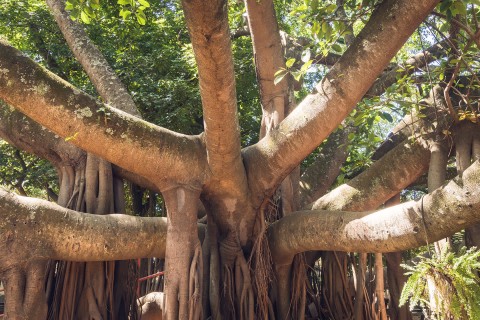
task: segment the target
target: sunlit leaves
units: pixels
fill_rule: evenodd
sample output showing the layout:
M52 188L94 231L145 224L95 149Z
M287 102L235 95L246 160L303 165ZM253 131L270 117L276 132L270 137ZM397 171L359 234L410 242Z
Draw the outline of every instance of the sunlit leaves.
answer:
M133 16L135 17L137 22L141 25L145 25L147 21L147 18L144 12L147 8L150 8L150 3L145 0L118 0L117 2L120 6L120 10L119 15L125 20Z
M86 24L90 24L97 16L97 11L100 7L100 0L67 0L65 7L66 10L70 12L70 15L73 20L76 20L80 18L81 21Z
M425 258L425 255L418 256L414 265L402 265L408 272L409 277L402 291L400 302L401 306L409 300L411 309L417 305L430 309L433 318L438 319L448 318L457 319L471 319L476 320L480 319L480 279L477 272L480 270L480 265L479 261L480 253L475 247L468 249L462 248L458 254L446 250L443 254Z

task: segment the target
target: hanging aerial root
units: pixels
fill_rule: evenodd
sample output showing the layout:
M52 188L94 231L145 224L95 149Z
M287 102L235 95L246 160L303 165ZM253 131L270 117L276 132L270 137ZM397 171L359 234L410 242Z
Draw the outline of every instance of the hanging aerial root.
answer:
M195 250L190 269L189 282L189 320L196 320L201 319L202 311L202 299L201 301L203 291L202 287L203 283L202 279L203 277L203 259L201 245L197 243Z
M238 239L234 233L232 233L220 243L220 255L222 263L222 281L223 287L222 294L223 298L222 313L222 317L226 319L252 319L254 316L254 298L249 267L241 249Z
M457 173L461 174L469 167L471 163L472 153L473 137L473 133L475 130L479 130L478 126L471 123L467 121L462 121L456 129L455 140L456 155L456 159Z
M253 319L254 315L254 303L253 290L251 284L250 272L246 261L242 253L240 252L237 257L235 264L235 275L236 273L235 282L235 286L237 290L237 300L239 297L239 308L240 315L239 319Z
M266 227L263 217L262 220L262 228L258 235L253 247L249 262L251 272L253 280L253 288L256 299L256 308L255 313L259 319L268 319L269 315L274 316L271 312L273 309L269 294L273 274L271 253L266 235Z
M221 319L220 296L221 296L220 291L221 276L220 273L220 258L219 253L217 231L218 231L214 221L210 216L207 216L208 221L207 226L208 238L207 236L208 243L205 244L209 246L210 257L208 266L209 278L208 295L208 299L210 310L211 318L214 320Z
M292 293L291 297L292 315L293 319L302 319L305 317L306 297L306 284L307 280L305 255L303 254L297 254L294 258L292 268L292 279L291 288Z

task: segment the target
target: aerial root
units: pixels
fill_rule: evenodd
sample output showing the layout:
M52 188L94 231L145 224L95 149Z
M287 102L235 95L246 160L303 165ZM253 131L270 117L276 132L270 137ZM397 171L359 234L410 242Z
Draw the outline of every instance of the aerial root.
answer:
M291 298L292 308L292 317L296 319L302 319L305 317L306 297L306 284L307 280L306 269L306 263L305 256L302 252L302 254L297 254L294 258L292 268L292 294Z
M254 315L254 305L253 290L251 284L250 274L248 266L246 261L242 253L240 252L237 257L235 264L235 284L237 292L237 299L239 296L240 300L239 310L240 312L240 319L253 319Z
M203 259L202 252L200 244L197 244L195 250L190 269L189 282L189 320L194 320L201 319L202 311L202 303L201 299L203 290L202 289L203 280L202 282L203 272Z

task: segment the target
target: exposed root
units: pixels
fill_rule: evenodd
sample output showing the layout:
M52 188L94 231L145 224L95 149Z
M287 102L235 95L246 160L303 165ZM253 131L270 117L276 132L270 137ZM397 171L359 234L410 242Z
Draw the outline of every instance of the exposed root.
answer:
M114 283L122 280L115 280L115 262L78 263L57 261L49 263L49 278L47 282L50 308L47 319L72 319L76 318L101 319L119 319L118 314L120 310L119 305L122 301L135 319L135 311L132 307L134 295L114 295ZM110 163L88 153L86 158L82 157L75 163L60 167L61 185L59 200L59 204L78 211L87 211L91 213L102 214L112 213L115 208L124 208L124 204L115 203L124 200L123 193L115 195L115 191L120 191L121 184L117 181L114 191L114 180ZM119 290L126 290L125 285L118 285Z

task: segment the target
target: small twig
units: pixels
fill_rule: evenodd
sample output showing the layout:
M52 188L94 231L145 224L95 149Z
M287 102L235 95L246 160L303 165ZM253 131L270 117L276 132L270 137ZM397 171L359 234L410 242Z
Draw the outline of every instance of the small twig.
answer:
M137 280L139 283L147 280L150 279L158 277L164 275L164 271L160 271L162 272L158 272L151 275L140 278Z
M450 79L447 85L444 90L444 97L450 113L453 118L455 123L459 123L458 117L453 107L453 106L449 92L453 85L453 83L460 69L460 62L458 62Z

